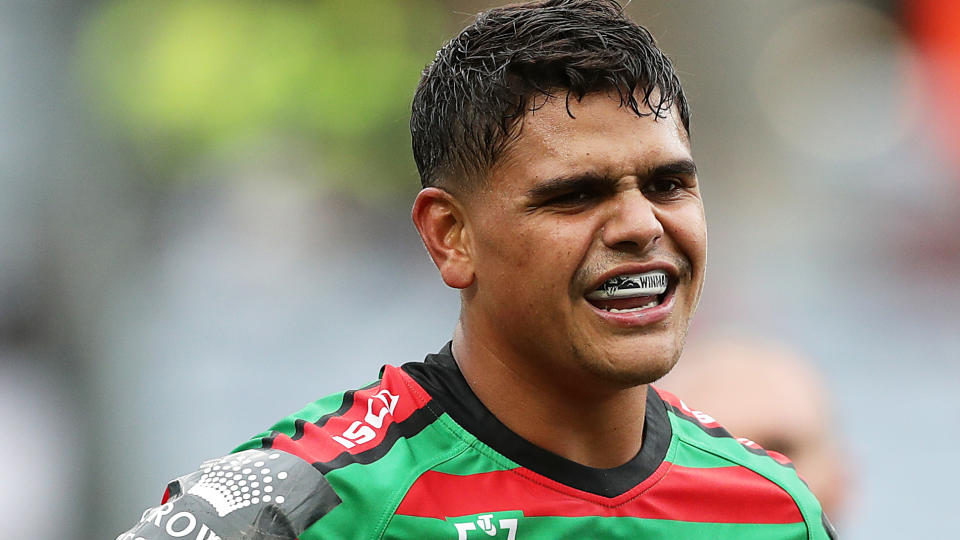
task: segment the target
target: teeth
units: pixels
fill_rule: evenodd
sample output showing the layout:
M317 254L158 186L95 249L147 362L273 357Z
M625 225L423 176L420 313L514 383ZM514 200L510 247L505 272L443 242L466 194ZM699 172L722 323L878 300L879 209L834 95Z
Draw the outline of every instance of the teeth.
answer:
M657 270L640 274L624 274L616 276L605 282L600 288L587 294L585 298L597 300L643 296L660 295L666 291L668 283L667 275L664 271Z
M634 312L653 307L659 305L659 300L653 300L647 304L639 307L625 309L621 309L611 308L605 310L613 313L625 313Z

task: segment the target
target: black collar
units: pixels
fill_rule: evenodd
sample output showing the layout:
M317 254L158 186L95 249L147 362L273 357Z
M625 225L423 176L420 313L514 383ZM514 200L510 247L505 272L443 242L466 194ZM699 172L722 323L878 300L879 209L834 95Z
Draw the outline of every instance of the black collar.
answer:
M599 469L579 464L541 448L517 435L499 421L473 393L460 371L452 354L451 343L447 343L439 353L428 355L423 363L410 363L402 366L457 423L484 443L518 464L544 476L571 487L605 497L614 497L628 491L650 476L664 460L671 440L671 429L665 405L653 389L648 392L642 446L637 455L625 464L611 469Z

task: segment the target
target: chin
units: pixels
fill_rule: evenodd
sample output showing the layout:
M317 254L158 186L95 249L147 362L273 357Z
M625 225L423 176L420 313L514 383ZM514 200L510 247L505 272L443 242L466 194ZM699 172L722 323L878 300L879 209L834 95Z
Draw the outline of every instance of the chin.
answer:
M669 346L644 350L642 347L632 347L622 352L611 351L603 354L592 362L588 361L584 363L593 374L599 378L608 381L621 388L628 388L655 382L667 374L675 365L680 355L681 348Z
M672 369L677 361L673 360L672 361L654 362L648 362L638 369L628 372L623 382L628 383L632 386L636 386L650 384L656 382L668 373Z

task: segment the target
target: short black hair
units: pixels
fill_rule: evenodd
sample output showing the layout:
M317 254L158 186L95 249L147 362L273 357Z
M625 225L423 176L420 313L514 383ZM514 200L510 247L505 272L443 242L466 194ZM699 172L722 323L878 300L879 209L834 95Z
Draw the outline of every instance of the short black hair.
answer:
M676 104L683 126L689 133L689 107L672 63L656 44L649 31L627 18L617 0L544 0L495 8L479 14L475 21L437 51L436 58L424 70L414 96L410 124L414 156L423 187L468 188L468 183L460 178L482 177L491 169L518 134L526 111L536 108L534 97L564 95L579 99L592 92L615 91L623 104L639 116L655 115L661 117Z

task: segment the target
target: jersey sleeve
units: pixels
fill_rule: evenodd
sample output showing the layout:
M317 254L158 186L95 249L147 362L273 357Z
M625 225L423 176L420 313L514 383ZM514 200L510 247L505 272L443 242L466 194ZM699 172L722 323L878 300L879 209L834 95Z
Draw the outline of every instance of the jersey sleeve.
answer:
M295 540L304 530L339 504L341 500L321 473L301 458L279 450L260 450L252 449L205 462L195 471L170 482L160 506L147 509L133 528L118 536L116 540L161 540L183 538L202 540Z

